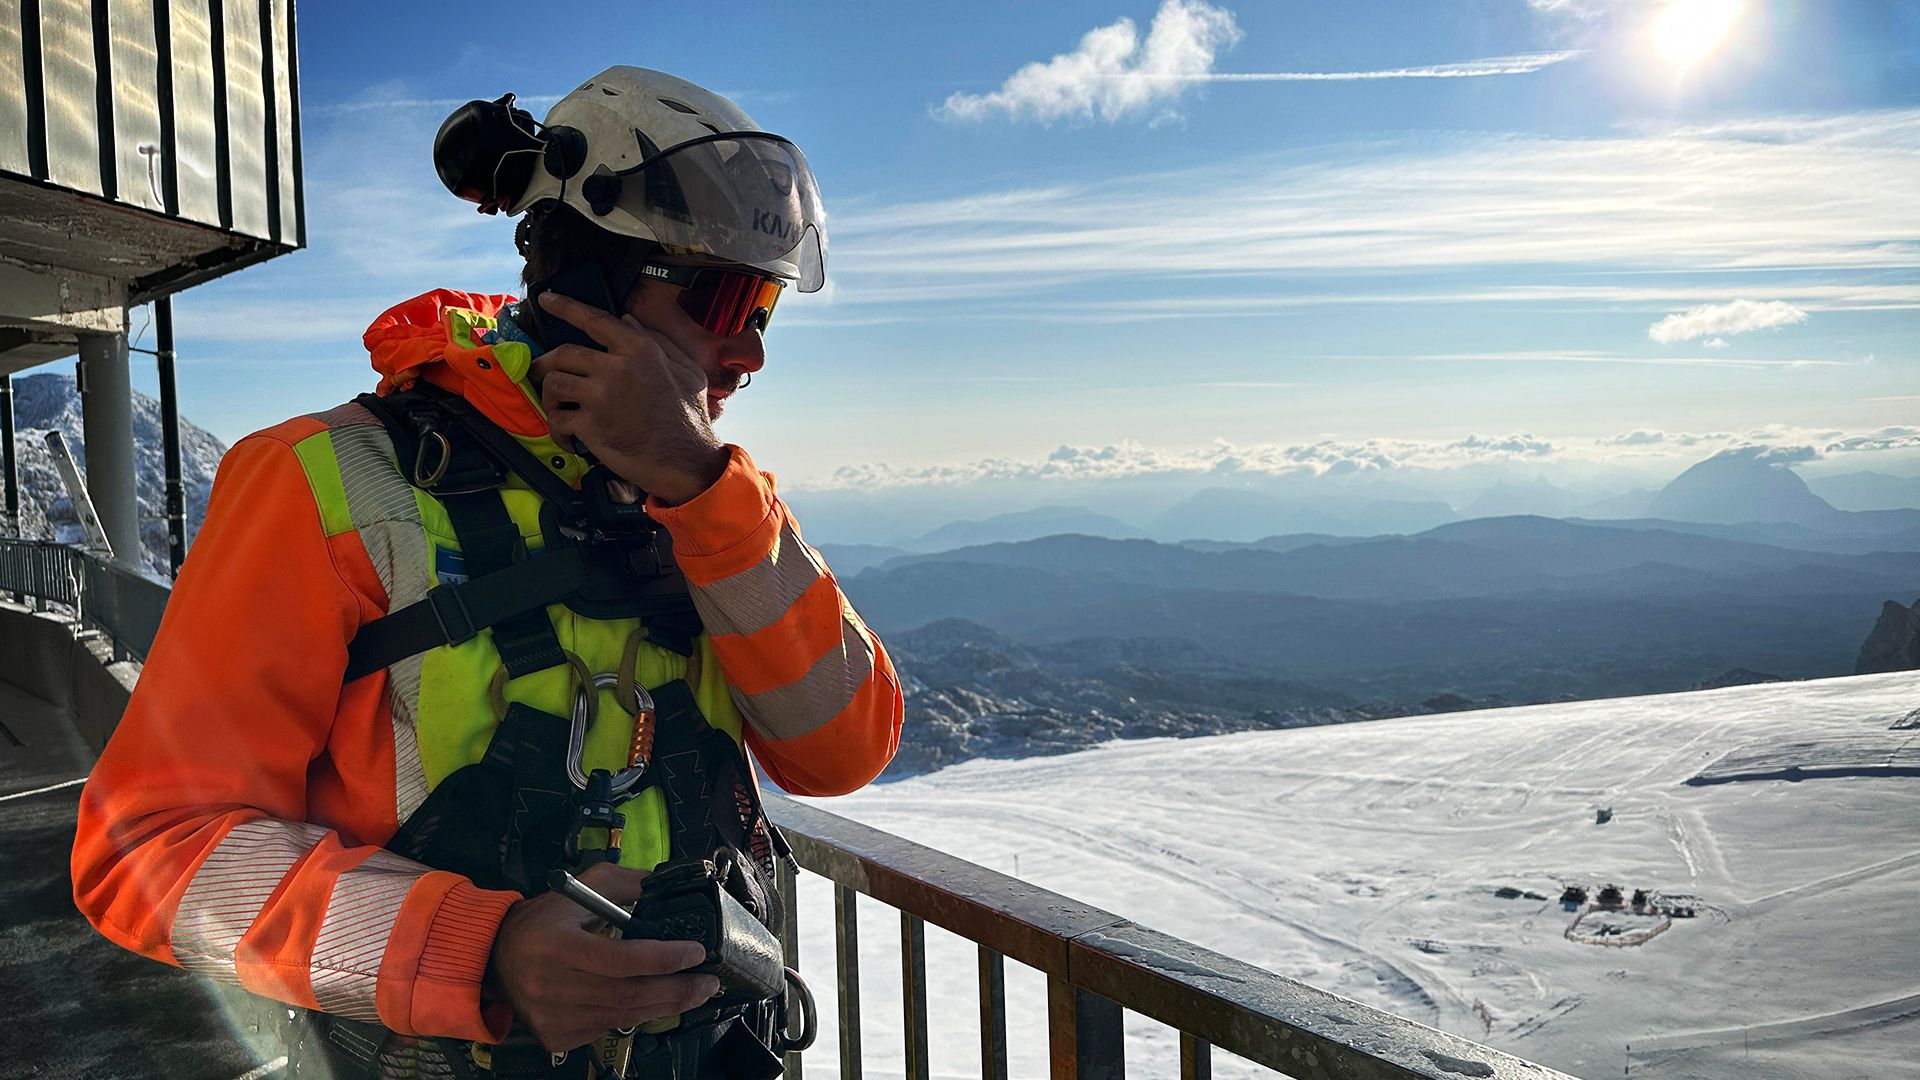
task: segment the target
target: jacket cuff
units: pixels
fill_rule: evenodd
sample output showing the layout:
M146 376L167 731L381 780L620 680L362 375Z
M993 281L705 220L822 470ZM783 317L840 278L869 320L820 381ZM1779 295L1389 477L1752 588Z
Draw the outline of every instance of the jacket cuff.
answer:
M416 1034L497 1043L506 1036L513 1017L511 1005L503 1001L482 1001L482 988L494 941L506 912L521 896L515 892L484 890L459 877L443 897L429 925L414 981L408 1027Z
M673 507L650 497L647 503L647 514L668 529L673 540L676 559L692 584L700 585L715 581L761 562L771 550L781 528L772 478L758 471L744 449L729 444L730 460L720 478L693 499Z

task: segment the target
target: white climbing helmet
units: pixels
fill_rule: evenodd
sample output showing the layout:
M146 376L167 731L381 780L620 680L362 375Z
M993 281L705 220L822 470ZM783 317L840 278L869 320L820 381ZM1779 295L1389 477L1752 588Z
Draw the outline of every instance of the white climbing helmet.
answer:
M545 200L560 200L610 232L656 242L674 253L703 255L761 270L796 283L801 292L817 291L824 283L827 239L824 214L815 179L801 151L790 140L764 131L728 99L670 74L618 65L598 74L554 104L538 132L541 159L520 196L498 203L509 214L518 214Z

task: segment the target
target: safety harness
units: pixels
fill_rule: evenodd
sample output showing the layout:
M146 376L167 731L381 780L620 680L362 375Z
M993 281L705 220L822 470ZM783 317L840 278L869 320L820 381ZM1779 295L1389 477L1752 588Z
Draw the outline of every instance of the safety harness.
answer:
M577 492L461 397L421 381L405 392L357 398L386 428L403 474L446 507L468 577L437 585L424 598L363 625L349 647L348 683L432 648L463 643L489 628L503 664L489 689L498 724L481 759L446 776L387 842L391 850L429 866L462 874L483 888L543 893L552 871L619 859L622 821L614 805L656 785L663 790L672 859L724 856L728 890L758 921L777 932L783 917L775 860L792 860L790 849L764 813L754 776L733 736L708 724L693 695L701 620L672 555L670 536L637 503L613 497L604 465L590 469ZM529 1038L513 1038L495 1048L400 1036L375 1025L312 1012L300 1037L313 1053L292 1053L296 1073L362 1078L403 1076L592 1077L607 1075L587 1048L565 1056L549 1055ZM691 1080L721 1076L763 1079L778 1075L784 1003L771 1001L740 1013L655 1036L636 1034L635 1074ZM590 619L639 619L618 673L595 674L561 645L546 609L556 603ZM579 750L604 688L636 719L632 753L622 773L582 773ZM574 668L574 711L569 719L503 697L504 682L563 664ZM634 658L643 640L690 658L689 678L650 689L633 684ZM540 494L543 550L530 554L499 490L511 474Z

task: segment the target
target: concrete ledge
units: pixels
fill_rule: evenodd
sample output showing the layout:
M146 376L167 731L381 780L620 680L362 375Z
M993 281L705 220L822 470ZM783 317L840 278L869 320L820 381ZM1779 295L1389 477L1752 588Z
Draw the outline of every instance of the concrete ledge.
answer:
M78 627L72 620L50 613L38 613L14 604L0 603L0 681L48 705L17 718L18 723L33 730L22 730L10 719L9 728L26 745L29 758L39 749L63 748L61 758L83 748L89 758L98 755L123 713L139 673L139 664L113 661L110 647L101 637Z

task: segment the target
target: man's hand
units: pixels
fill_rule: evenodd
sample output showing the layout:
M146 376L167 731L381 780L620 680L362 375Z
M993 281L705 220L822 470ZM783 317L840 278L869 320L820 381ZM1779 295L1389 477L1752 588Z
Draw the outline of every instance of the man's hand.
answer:
M493 947L489 971L522 1022L550 1052L564 1052L582 1045L609 1030L680 1014L710 999L720 988L715 976L674 974L705 961L705 948L692 941L613 940L595 932L603 923L567 897L550 892L516 902L504 917ZM645 873L603 862L582 872L580 880L623 907L639 898Z
M704 491L725 471L729 452L712 431L707 409L708 374L664 336L643 326L629 314L619 318L574 299L546 291L538 300L550 313L589 334L605 351L574 345L557 346L534 361L530 374L537 381L551 431L564 445L570 437L618 474L671 506L686 502Z

